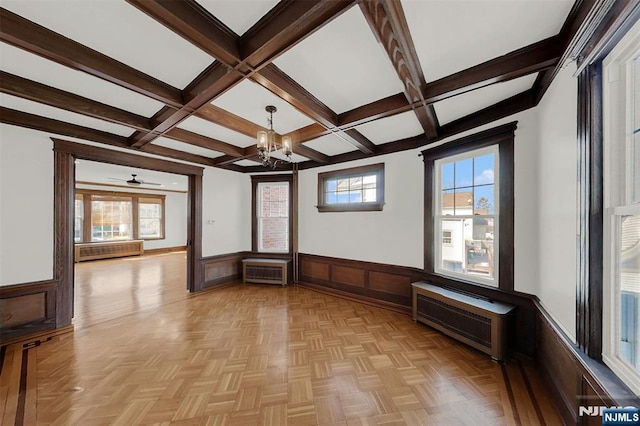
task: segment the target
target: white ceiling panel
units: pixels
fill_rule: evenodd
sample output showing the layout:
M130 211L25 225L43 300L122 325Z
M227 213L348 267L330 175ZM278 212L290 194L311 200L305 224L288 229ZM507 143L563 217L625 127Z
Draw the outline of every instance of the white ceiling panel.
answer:
M194 116L190 116L179 124L178 127L231 144L243 148L256 143L256 139L245 135L208 121Z
M278 0L199 0L198 2L212 14L239 35L243 34L280 1Z
M151 117L165 105L162 103L88 74L65 67L4 43L0 43L0 67L3 71L78 95L112 106L127 110L146 117Z
M65 36L178 88L182 89L189 83L205 68L212 63L214 59L182 38L134 7L123 1L86 1L68 0L46 1L2 0L3 7L25 18Z
M216 151L196 146L178 141L164 137L157 137L152 143L152 144L174 149L186 152L193 154L204 156L210 158L215 158L224 155L223 153Z
M355 128L375 144L381 144L415 136L425 133L424 132L413 110L407 112L367 123L366 123Z
M378 43L362 13L357 6L346 12L281 56L274 63L316 97L338 114L403 91L403 86L384 50Z
M245 80L228 91L211 103L225 110L248 120L260 126L267 127L268 125L267 120L268 114L265 110L266 106L271 105L276 106L277 110L273 116L273 126L275 131L280 134L285 134L305 126L314 123L311 119L271 92L259 85L249 80Z
M452 97L436 103L434 105L439 122L442 125L472 113L515 95L531 88L537 76L537 73L527 76L501 83L491 85L458 96Z
M329 156L336 155L357 150L354 146L350 144L343 139L333 134L329 134L313 140L305 142L303 144L313 149Z
M4 94L0 94L0 104L1 106L32 114L73 124L107 132L126 137L130 136L135 131L128 127L75 113L53 107L10 95Z
M97 162L81 160L76 160L75 164L76 172L76 181L84 181L118 185L126 185L126 183L107 179L111 178L127 180L131 179L131 174L136 174L138 180L142 180L161 184L163 186L149 186L143 185L139 187L132 187L142 192L147 188L156 189L181 190L187 190L187 184L188 180L187 176L160 172Z
M427 82L436 80L552 36L558 33L573 4L573 0L444 0L422 1L402 0L402 4L415 47Z

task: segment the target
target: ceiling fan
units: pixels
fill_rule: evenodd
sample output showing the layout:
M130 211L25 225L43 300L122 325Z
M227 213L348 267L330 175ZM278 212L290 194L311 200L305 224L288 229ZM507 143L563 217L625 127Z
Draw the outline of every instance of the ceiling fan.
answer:
M108 177L109 180L116 181L122 181L131 186L149 185L153 185L160 186L163 184L152 182L147 181L140 179L136 179L137 174L132 174L132 178L128 180L124 179L120 179L116 178Z

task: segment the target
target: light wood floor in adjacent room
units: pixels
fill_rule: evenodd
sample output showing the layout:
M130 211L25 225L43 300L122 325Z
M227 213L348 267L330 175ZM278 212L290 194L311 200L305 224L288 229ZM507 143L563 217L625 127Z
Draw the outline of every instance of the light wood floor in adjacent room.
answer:
M240 284L191 296L184 290L184 252L133 260L88 262L78 266L76 302L76 331L29 345L18 344L3 348L0 381L0 423L34 425L170 424L175 425L509 425L560 424L560 420L531 363L517 360L501 365L491 362L488 356L459 343L423 325L413 323L408 316L296 287Z

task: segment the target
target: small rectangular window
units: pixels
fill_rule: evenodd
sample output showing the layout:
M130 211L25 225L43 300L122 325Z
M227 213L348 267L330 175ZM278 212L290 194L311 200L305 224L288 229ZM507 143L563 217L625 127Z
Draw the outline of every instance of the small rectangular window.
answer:
M447 246L451 246L452 244L452 231L448 230L443 230L443 239L442 241L443 245Z
M163 198L146 198L140 197L138 200L138 237L141 239L159 239L163 238L164 229L163 228Z
M323 212L352 211L381 211L384 204L384 163L328 172L318 174L318 211Z

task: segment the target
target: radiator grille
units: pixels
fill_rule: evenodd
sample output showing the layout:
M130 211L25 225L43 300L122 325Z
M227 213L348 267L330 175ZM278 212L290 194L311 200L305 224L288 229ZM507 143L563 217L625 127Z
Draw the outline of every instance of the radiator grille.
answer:
M417 300L417 305L418 313L425 318L451 331L477 343L488 348L492 346L491 325L491 319L482 316L448 304L441 301L429 298L423 295L418 295Z
M265 281L282 282L283 278L283 268L278 266L250 265L245 265L245 274L246 272L245 280L258 280Z
M143 254L143 241L125 241L127 242L98 243L76 244L76 261L92 260L137 255Z

